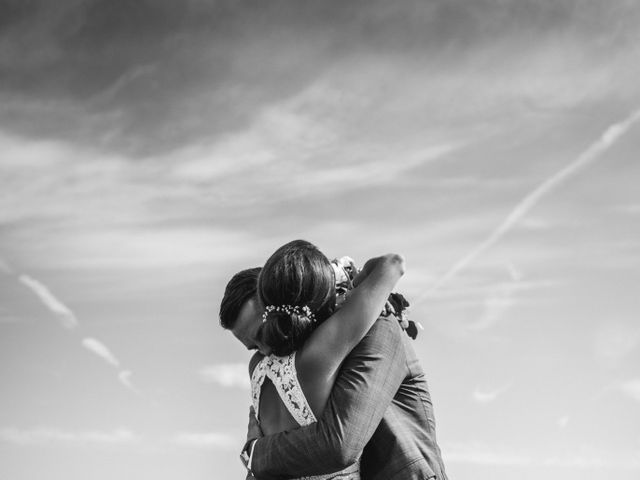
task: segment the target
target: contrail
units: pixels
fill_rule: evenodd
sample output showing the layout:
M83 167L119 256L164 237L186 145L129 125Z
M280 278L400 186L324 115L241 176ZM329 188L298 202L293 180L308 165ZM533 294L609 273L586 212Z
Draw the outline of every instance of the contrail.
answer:
M131 380L132 372L128 370L123 370L118 373L118 378L121 383L127 388L139 395L142 393L136 388Z
M640 119L640 110L637 110L621 122L612 125L586 150L574 161L546 180L521 200L497 228L481 243L458 261L436 281L436 283L413 303L418 304L433 292L438 289L473 261L479 255L499 241L522 217L538 203L540 199L563 182L589 164L594 161L608 149Z
M20 275L18 280L35 293L45 306L59 317L64 327L68 329L75 329L78 325L77 319L71 310L53 295L47 287L38 281L26 275Z
M92 338L84 338L82 341L82 345L89 350L104 360L111 365L115 367L119 367L120 363L119 361L105 345L96 339Z
M54 296L48 288L40 282L27 275L20 275L18 278L20 282L30 289L41 301L46 307L60 318L64 327L71 330L77 327L78 323L77 319L72 311L58 299ZM81 342L82 346L102 359L110 365L119 368L121 363L112 352L101 342L94 338L86 337ZM132 372L128 370L123 370L118 373L118 379L121 384L136 394L140 394L139 390L134 386L131 380ZM9 265L0 258L0 270L12 275L13 271Z

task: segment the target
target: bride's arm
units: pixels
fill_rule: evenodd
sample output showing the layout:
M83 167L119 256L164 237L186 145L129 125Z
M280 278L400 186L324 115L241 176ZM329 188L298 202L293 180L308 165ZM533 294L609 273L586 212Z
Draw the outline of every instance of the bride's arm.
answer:
M341 364L348 354L364 337L380 314L390 293L405 271L405 262L403 256L396 254L389 254L369 260L354 281L354 288L341 308L319 326L312 334L298 354L298 362L304 370L312 374L316 385L323 383L322 379L332 382Z

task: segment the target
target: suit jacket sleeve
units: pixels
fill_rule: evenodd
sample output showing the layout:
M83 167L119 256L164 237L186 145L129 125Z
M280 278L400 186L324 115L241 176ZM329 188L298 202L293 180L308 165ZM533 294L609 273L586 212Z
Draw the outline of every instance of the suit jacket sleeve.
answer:
M338 471L355 462L373 434L401 384L405 375L406 358L398 322L394 317L378 319L366 336L354 349L345 360L323 413L316 423L305 427L264 437L257 442L253 456L253 472L258 479L289 478L311 475L319 475Z

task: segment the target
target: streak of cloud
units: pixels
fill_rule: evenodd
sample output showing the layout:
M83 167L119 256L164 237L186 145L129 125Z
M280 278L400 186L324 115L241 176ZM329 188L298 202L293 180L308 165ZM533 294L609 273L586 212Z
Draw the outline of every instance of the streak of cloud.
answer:
M627 205L623 205L615 207L615 211L626 214L632 215L636 215L640 214L640 204L629 204Z
M413 303L419 303L423 301L433 292L442 286L470 264L481 254L494 245L520 221L542 198L578 172L600 157L640 119L640 110L636 110L625 119L608 127L602 135L586 150L575 160L553 175L546 180L521 200L511 211L498 227L482 242L459 260L437 280L435 284Z
M500 284L495 287L490 291L488 296L484 300L484 311L479 319L469 325L469 330L485 330L493 326L500 321L508 310L516 304L515 295L519 288L519 282L509 282Z
M468 104L484 110L496 96L481 94L477 99L460 97L467 90L481 90L484 83L503 92L511 87L537 108L577 103L604 90L622 96L638 69L628 60L637 54L637 10L631 5L586 2L577 9L573 2L526 0L490 0L439 2L349 2L300 3L295 1L271 2L142 2L122 13L115 11L106 0L64 2L54 7L45 1L31 2L28 8L0 7L0 16L5 20L0 64L7 79L0 89L3 127L24 133L49 134L113 148L159 152L191 143L214 132L226 132L243 127L255 111L296 92L334 68L340 60L358 68L358 94L366 84L374 83L377 76L371 69L387 58L407 59L389 67L395 82L417 77L421 69L427 70L435 85L419 80L420 88L447 112L458 111ZM510 68L509 78L524 72L507 84L492 72ZM403 101L414 101L417 92L400 88L392 98L408 92ZM463 64L462 71L447 79L451 64ZM273 52L278 51L278 62L271 61ZM386 95L376 95L377 104Z
M19 281L32 291L49 310L57 315L64 327L71 330L78 326L78 322L73 312L57 298L53 294L45 285L29 276L20 274Z
M214 383L226 388L239 388L248 389L250 386L248 371L246 365L241 363L235 363L233 364L221 364L206 366L200 369L199 374L201 380L206 383Z
M487 391L484 391L477 389L473 392L472 397L476 402L483 404L491 403L511 388L511 385L506 385L499 388Z
M582 452L577 454L561 456L551 456L541 459L539 464L548 467L559 467L584 470L598 468L604 468L632 470L636 470L640 469L640 457L637 452L605 452L589 449L589 452Z
M569 416L565 416L567 415L560 417L557 421L557 423L558 427L562 429L566 428L568 424L570 419Z
M599 468L624 469L635 470L640 468L640 462L637 451L630 450L606 451L585 445L577 449L579 453L570 453L562 455L541 453L533 454L515 448L479 442L460 442L444 444L442 449L445 463L454 463L491 466L502 466L529 467L533 466L558 467L580 470Z
M136 388L131 379L133 372L127 370L123 370L118 373L118 379L124 386L132 391L137 394L140 394L140 391Z
M510 262L506 265L512 280L515 281L519 281L523 278L523 274L522 273L513 263L514 262Z
M594 344L596 358L604 365L610 367L616 367L632 352L640 345L640 329L633 322L611 321L606 324L600 326L595 332L595 346Z
M452 443L443 445L442 451L445 463L456 463L499 466L530 466L534 461L529 455L509 449L500 447L500 448L477 442L470 442L468 443Z
M171 439L171 443L182 447L202 449L218 449L222 448L227 449L233 449L237 447L237 439L229 435L213 432L198 433L190 432L183 432L177 434Z
M104 344L98 340L94 338L84 338L81 343L85 348L104 360L106 362L111 365L115 367L120 367L120 362Z
M113 445L122 444L131 444L139 441L140 437L127 428L119 428L112 431L69 431L42 427L44 428L26 429L6 428L0 430L0 442L8 443L21 446L49 444L56 443L71 443L79 445L94 444L109 444Z
M635 378L637 379L632 379L621 383L618 388L625 394L631 398L635 400L640 402L640 378Z

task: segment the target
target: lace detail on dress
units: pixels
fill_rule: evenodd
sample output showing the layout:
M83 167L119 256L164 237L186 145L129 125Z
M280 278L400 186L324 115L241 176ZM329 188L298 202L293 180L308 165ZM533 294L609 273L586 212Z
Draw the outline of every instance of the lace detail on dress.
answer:
M315 416L310 408L299 383L295 363L295 351L291 354L284 357L280 357L272 355L262 359L260 363L256 366L252 375L252 399L256 417L258 419L260 392L265 377L268 377L274 385L282 401L297 423L301 426L305 426L317 421Z
M265 378L266 374L266 360L270 357L265 357L257 364L252 373L251 380L252 399L252 403L254 408L254 415L259 422L258 411L259 413L259 404L261 388Z
M289 412L300 426L306 426L317 421L300 386L295 365L295 352L285 357L269 356L262 359L255 368L251 378L252 400L256 418L259 422L259 408L261 388L266 377L270 379L276 388L279 396ZM360 480L359 461L343 470L331 474L303 477L296 480Z

